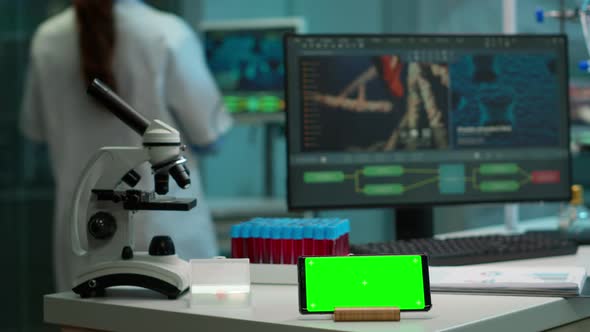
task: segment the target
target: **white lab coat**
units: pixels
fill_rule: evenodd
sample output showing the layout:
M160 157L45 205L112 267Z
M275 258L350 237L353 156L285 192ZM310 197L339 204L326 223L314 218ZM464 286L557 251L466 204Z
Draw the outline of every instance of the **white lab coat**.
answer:
M75 11L70 8L41 24L32 41L30 66L21 116L21 130L31 140L48 143L52 166L56 182L56 206L54 218L54 261L58 291L68 290L73 286L73 275L82 267L72 259L70 236L71 201L83 168L101 146L141 146L141 138L108 111L101 107L85 93L86 87L81 75ZM231 119L224 110L221 97L206 66L201 45L190 28L175 16L158 11L138 1L117 1L114 7L116 42L113 68L120 96L148 119L159 119L175 127L181 132L183 143L190 145L206 145L216 141L231 125ZM189 190L180 190L171 178L169 195L180 197L197 197L197 207L189 212L139 212L135 218L135 238L136 250L146 250L152 235L167 234L173 238L177 253L184 259L217 255L217 245L209 211L203 197L195 158L188 150L185 155L189 161L192 184ZM140 171L142 178L138 188L153 189L153 179L146 164Z

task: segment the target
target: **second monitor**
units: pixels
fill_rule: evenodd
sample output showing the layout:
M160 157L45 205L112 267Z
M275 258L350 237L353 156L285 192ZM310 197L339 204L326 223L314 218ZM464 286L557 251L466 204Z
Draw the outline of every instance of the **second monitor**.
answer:
M570 173L566 37L559 35L526 36L380 35L293 35L286 38L288 147L288 204L291 209L310 209L364 207L428 207L440 204L566 200L570 194Z
M282 113L285 107L284 98L284 79L283 38L285 34L302 32L304 24L301 18L278 18L276 19L257 19L205 22L199 26L203 34L206 56L209 67L224 96L225 103L229 111L233 113L246 113L254 115L264 113Z

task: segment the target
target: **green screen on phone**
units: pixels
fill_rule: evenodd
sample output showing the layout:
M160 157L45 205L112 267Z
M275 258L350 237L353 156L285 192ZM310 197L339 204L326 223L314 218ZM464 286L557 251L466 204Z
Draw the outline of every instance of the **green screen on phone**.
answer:
M426 302L423 268L427 268L427 264L423 265L422 256L418 255L385 255L381 256L353 256L331 257L309 257L303 258L300 264L304 264L305 305L308 312L331 312L337 307L398 307L402 310L423 310L431 304Z

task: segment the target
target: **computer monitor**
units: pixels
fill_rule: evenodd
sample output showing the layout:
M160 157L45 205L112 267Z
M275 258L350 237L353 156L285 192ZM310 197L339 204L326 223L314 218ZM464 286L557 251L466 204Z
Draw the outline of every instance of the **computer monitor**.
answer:
M337 208L396 207L396 211L407 213L399 217L398 227L406 227L422 236L432 234L432 206L450 204L568 200L570 195L571 176L569 145L567 39L562 35L291 35L285 38L287 85L288 207L293 210Z
M282 113L285 107L284 96L284 77L283 36L288 33L303 32L303 20L299 18L281 18L279 19L268 19L217 21L205 22L199 27L203 35L207 62L212 73L224 96L225 104L230 112L244 114Z

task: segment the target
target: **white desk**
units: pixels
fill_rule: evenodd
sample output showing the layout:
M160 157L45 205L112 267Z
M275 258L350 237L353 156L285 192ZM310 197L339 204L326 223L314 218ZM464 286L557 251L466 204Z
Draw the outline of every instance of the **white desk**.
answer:
M297 286L253 285L252 306L246 309L211 307L189 309L187 297L172 302L148 291L138 290L111 290L107 298L83 299L72 293L45 295L44 314L45 322L67 326L73 326L101 330L132 331L184 331L188 330L219 331L360 331L364 332L397 330L404 331L535 331L548 329L590 317L590 298L565 299L561 298L465 295L433 293L432 297L433 309L427 313L402 313L402 321L396 322L333 323L330 316L303 316L298 313ZM577 255L564 256L498 263L504 265L529 266L539 265L546 266L573 265L585 266L590 271L590 245L579 249Z

